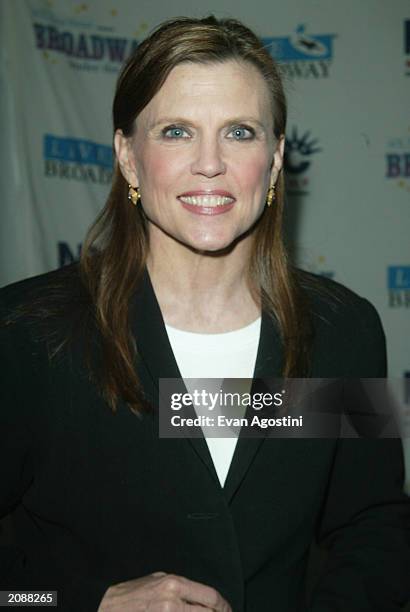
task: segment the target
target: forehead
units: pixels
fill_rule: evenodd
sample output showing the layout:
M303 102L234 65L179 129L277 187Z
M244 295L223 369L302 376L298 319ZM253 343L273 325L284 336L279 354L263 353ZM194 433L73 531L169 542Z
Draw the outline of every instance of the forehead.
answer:
M173 115L194 118L199 115L206 115L215 118L225 116L240 117L255 116L255 118L269 122L272 118L270 95L268 87L264 79L256 67L249 63L231 60L219 63L201 64L188 62L178 65L172 69L161 88L139 115L138 123L150 124L162 116L169 117Z

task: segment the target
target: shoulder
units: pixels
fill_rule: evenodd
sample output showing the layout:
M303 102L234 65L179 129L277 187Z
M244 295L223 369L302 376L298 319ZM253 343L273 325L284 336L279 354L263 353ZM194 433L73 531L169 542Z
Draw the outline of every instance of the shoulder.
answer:
M369 326L375 325L377 328L380 324L380 318L374 306L365 298L360 296L345 286L329 278L299 270L298 272L301 286L302 286L308 299L309 307L313 320L314 324L335 325L339 327L345 325L350 327L355 324L365 323Z
M71 336L73 331L86 321L91 310L89 297L81 279L78 265L74 264L57 270L20 281L0 289L0 343L21 343L45 341L51 352L67 338Z
M336 281L299 270L299 279L306 295L314 333L314 348L316 356L316 361L325 362L329 369L329 376L339 376L343 369L343 376L374 377L385 376L386 363L385 350L385 337L380 318L374 306L366 299Z
M73 264L50 272L25 279L6 286L0 289L0 307L4 313L12 313L14 310L23 306L28 306L35 301L41 298L48 296L51 301L58 291L67 296L74 291L78 292L81 284L78 264Z

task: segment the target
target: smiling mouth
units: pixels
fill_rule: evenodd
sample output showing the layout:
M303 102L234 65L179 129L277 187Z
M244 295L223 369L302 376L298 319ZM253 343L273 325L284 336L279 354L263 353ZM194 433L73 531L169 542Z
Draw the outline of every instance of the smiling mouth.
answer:
M232 197L217 195L198 195L196 196L179 196L178 199L182 202L189 205L194 206L210 208L217 207L225 206L234 202L234 198Z

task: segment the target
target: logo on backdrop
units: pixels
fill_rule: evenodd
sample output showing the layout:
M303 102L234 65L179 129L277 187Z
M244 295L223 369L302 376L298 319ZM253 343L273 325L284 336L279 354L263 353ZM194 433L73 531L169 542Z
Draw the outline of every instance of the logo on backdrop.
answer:
M410 405L410 371L405 371L403 377L404 375L404 403Z
M398 187L410 193L410 126L408 126L408 136L392 138L387 142L386 163L386 178Z
M405 74L410 77L410 20L405 20L404 23L404 52L406 56L405 61Z
M59 241L57 244L57 254L58 266L62 267L66 265L71 264L79 260L81 253L82 244L80 242L74 247L67 242L63 241Z
M103 184L107 184L111 182L113 171L113 152L111 146L101 144L88 140L69 137L61 137L45 133L43 141L44 175L48 178L53 178Z
M333 40L336 34L311 34L306 31L306 26L302 24L298 26L290 36L282 37L263 38L262 40L271 53L274 58L281 63L281 68L284 75L294 78L312 78L316 79L329 77L333 54Z
M303 195L308 193L309 181L309 172L312 162L312 156L321 151L321 147L318 147L318 139L311 137L310 131L306 131L301 135L299 135L297 126L293 126L291 133L286 137L285 154L285 161L286 183L288 194Z
M410 308L410 265L402 266L389 266L387 270L387 284L389 295L389 306L392 308Z
M87 13L88 6L84 4L72 9L73 15L62 16L60 11L58 15L52 11L51 6L32 10L32 23L35 45L42 54L44 60L56 65L62 61L71 68L78 71L117 73L121 65L139 44L137 38L142 36L149 26L145 22L141 22L134 32L135 39L116 35L114 24L117 13L116 9L106 12L107 23L103 24L93 21Z
M323 255L319 255L313 263L313 264L309 269L314 273L327 278L332 279L335 277L335 271L330 269L326 261L326 257Z

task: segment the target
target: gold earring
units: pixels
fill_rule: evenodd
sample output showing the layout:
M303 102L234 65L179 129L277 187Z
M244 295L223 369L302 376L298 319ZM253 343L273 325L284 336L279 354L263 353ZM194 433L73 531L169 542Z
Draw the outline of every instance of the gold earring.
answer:
M132 203L135 207L137 205L140 199L139 187L134 188L130 185L128 185L129 189L128 194L128 198Z
M273 201L275 198L275 187L273 184L268 190L266 200L267 206L269 207L271 206Z

